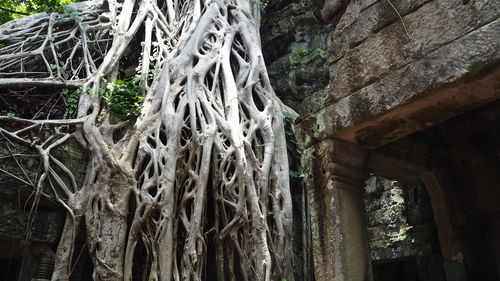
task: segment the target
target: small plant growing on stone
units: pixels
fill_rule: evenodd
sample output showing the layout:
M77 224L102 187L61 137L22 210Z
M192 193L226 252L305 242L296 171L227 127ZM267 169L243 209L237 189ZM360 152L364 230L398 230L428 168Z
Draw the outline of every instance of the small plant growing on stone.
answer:
M117 80L112 83L108 83L103 95L103 98L109 110L117 114L121 120L125 120L140 115L141 103L143 98L142 93L142 88L140 85L140 78L136 77L125 80Z

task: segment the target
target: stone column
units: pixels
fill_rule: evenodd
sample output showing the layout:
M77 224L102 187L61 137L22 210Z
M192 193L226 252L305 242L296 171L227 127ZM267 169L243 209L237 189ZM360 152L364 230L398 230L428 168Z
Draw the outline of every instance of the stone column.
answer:
M365 162L365 153L362 148L354 144L338 140L326 140L304 151L304 169L307 176L307 181L310 204L311 225L314 273L316 281L369 281L373 279L369 254L368 239L363 198L364 188L367 175L363 170Z

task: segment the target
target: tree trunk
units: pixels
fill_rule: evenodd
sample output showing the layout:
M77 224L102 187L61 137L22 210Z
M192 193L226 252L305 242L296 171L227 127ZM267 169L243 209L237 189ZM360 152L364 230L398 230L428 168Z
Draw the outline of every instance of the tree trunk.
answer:
M88 241L91 257L94 263L94 280L99 281L123 280L124 272L124 262L128 231L127 219L129 198L130 192L137 186L134 177L119 168L110 168L99 176L94 187L96 192L90 202L91 206L86 216L88 235L92 238Z

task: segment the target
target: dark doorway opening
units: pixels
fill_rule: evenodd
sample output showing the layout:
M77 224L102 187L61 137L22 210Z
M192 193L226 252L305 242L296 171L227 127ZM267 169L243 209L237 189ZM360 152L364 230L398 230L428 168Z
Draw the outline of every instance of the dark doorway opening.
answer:
M415 257L406 258L398 260L380 261L373 263L374 281L419 281L418 272L417 262Z
M21 263L21 261L16 259L0 259L0 281L9 281L18 280L19 271Z

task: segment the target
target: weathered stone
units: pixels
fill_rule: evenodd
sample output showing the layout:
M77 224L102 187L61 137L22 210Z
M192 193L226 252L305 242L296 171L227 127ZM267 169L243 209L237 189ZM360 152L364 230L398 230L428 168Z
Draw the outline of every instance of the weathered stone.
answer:
M402 197L402 192L401 188L395 188L394 184L399 182L384 179L380 180L380 178L376 177L370 178L376 183L371 183L365 187L365 192L367 193L365 197L365 208L367 212L374 211L383 208L388 208L393 205L400 205L404 204L404 200Z
M492 178L489 168L473 166L484 157L474 158L479 146L474 142L469 146L462 145L460 151L453 151L448 144L456 142L456 137L438 142L435 134L424 136L407 136L405 141L394 141L496 100L500 97L500 42L497 37L500 32L500 1L396 0L350 1L345 11L341 1L317 0L316 4L322 8L323 19L330 20L344 13L335 28L331 43L332 58L330 85L305 98L298 109L300 113L298 133L305 148L307 179L311 197L311 213L313 218L313 252L315 256L315 269L320 279L327 279L343 272L335 267L335 257L329 256L328 251L343 251L334 243L343 244L335 239L342 228L331 221L342 221L341 202L327 199L349 200L335 192L341 177L335 178L326 163L338 161L329 151L327 143L332 139L340 138L376 150L371 152L367 166L371 173L412 182L420 181L422 175L443 167L443 162L453 160L464 172L459 178L476 178L475 182L455 183L450 193L454 193L458 186L478 186L470 201L485 201L474 209L490 214L497 208L491 203L498 193L488 181L479 178ZM494 253L491 249L478 250L474 247L468 250L456 247L465 236L470 240L479 241L482 234L455 234L452 228L438 227L442 250L436 240L431 210L443 208L448 212L458 210L464 212L454 219L449 215L448 224L459 223L466 226L465 221L474 221L478 229L485 229L480 222L493 220L483 218L479 215L466 215L471 202L452 201L454 207L448 206L444 194L432 194L432 209L429 202L425 203L413 186L397 185L391 180L382 180L375 183L369 182L364 200L367 212L372 259L385 262L394 259L414 257L419 269L419 280L443 280L442 261L434 257L441 251L445 260L458 260L463 267L463 255L475 258L467 265L477 269L473 276L494 276L493 272L483 273L479 268L486 262L494 263L481 256L481 252ZM499 242L493 239L489 242L475 242L474 245L491 245L496 250ZM493 225L486 233L500 233ZM436 222L442 224L443 216L436 215ZM484 146L491 154L496 154L490 146Z
M261 31L263 50L264 56L268 65L278 58L288 53L301 49L306 50L320 48L325 50L329 48L330 38L332 26L322 23L314 14L315 9L309 1L292 2L281 9L266 13L264 24L262 24Z
M500 42L497 38L500 31L500 22L496 20L446 45L418 60L390 73L378 81L323 109L324 112L307 118L301 122L301 135L308 135L306 146L333 135L345 139L373 146L379 146L399 138L411 132L425 128L477 106L498 98L498 78L500 71L498 64L500 57ZM321 130L312 124L318 123L319 118L324 126ZM481 95L477 95L475 90L482 87ZM349 126L348 130L339 131Z
M364 183L366 184L365 189L365 191L367 195L371 195L372 193L376 193L378 190L377 185L377 181L376 177L372 176Z
M28 210L22 210L23 206L17 205L15 201L2 201L0 211L0 236L8 238L22 240L27 239L34 241L49 243L56 243L63 221L63 215L54 211L38 210L30 215ZM30 226L30 232L27 231L28 226Z
M268 69L271 82L275 91L286 104L294 108L302 101L304 97L326 86L329 80L328 63L330 56L328 52L321 49L307 50L301 49L284 56L275 61Z
M378 225L380 226L369 227L367 228L368 232L368 236L371 242L372 242L371 244L373 244L374 241L378 240L383 237L385 236L385 234L387 231L388 226L384 225Z
M312 243L315 279L319 281L342 280L360 281L371 280L371 268L368 258L368 239L366 231L362 196L365 177L362 168L365 161L364 151L358 146L341 141L333 140L320 143L313 147L305 150L303 155L304 171L309 189Z
M261 29L263 53L268 66L271 82L276 93L284 103L296 110L303 99L312 93L324 88L329 83L329 73L328 66L330 59L330 55L328 51L332 26L322 23L316 15L316 8L308 1L296 1L280 8L274 8L266 12L265 19Z
M27 147L8 141L0 143L0 156L3 160L0 163L0 192L8 194L16 194L20 192L25 193L31 193L37 184L37 181L42 171L42 167L40 163L40 157L34 148ZM85 171L85 154L76 140L70 138L67 142L51 151L51 154L65 164L75 177L77 183L82 183ZM50 196L53 195L53 190L44 184L43 191ZM63 181L69 180L62 176Z
M330 101L337 101L366 86L381 78L389 72L406 65L468 33L498 18L500 7L500 1L475 1L469 5L464 5L458 1L432 1L403 18L407 28L410 41L402 27L402 23L398 21L372 35L362 43L345 53L344 57L332 65L331 71L330 96ZM383 11L387 9L387 13L395 13L385 0L378 4L385 3L385 6L376 5L371 8L378 7ZM338 42L340 38L334 37L333 42ZM402 1L406 3L413 3L413 1ZM416 8L410 5L407 9ZM357 35L348 32L352 37ZM335 43L332 49L336 49Z
M375 0L369 3L371 1L353 1L349 7L352 12L348 15L343 16L341 22L337 25L333 35L331 45L332 59L336 61L343 57L349 50L357 46L373 35L392 24L396 26L403 24L397 14L404 16L414 11L431 0L421 0L407 1L401 0L395 1L391 1L396 8L397 12L392 8L387 0Z
M433 242L438 238L433 236L433 223L430 204L424 205L415 205L415 198L410 198L414 193L418 194L418 201L422 204L429 201L422 192L416 193L415 188L421 191L424 189L422 186L414 187L392 180L376 176L371 177L371 185L376 185L375 192L365 194L365 202L369 202L365 208L367 213L368 231L368 235L370 242L370 253L372 261L397 259L411 256L418 257L424 257L432 255L432 248ZM408 211L410 208L417 211L415 215L420 218L414 219L410 222L408 218ZM368 187L373 191L374 187Z
M388 224L395 223L399 220L402 210L404 210L404 206L398 205L393 205L395 206L390 206L383 209L378 210L371 212L367 214L367 218L370 226L374 226L384 224Z
M347 5L348 1L349 0L320 0L322 1L317 1L316 4L321 7L321 14L322 18L325 22L332 23L336 23L340 18Z

